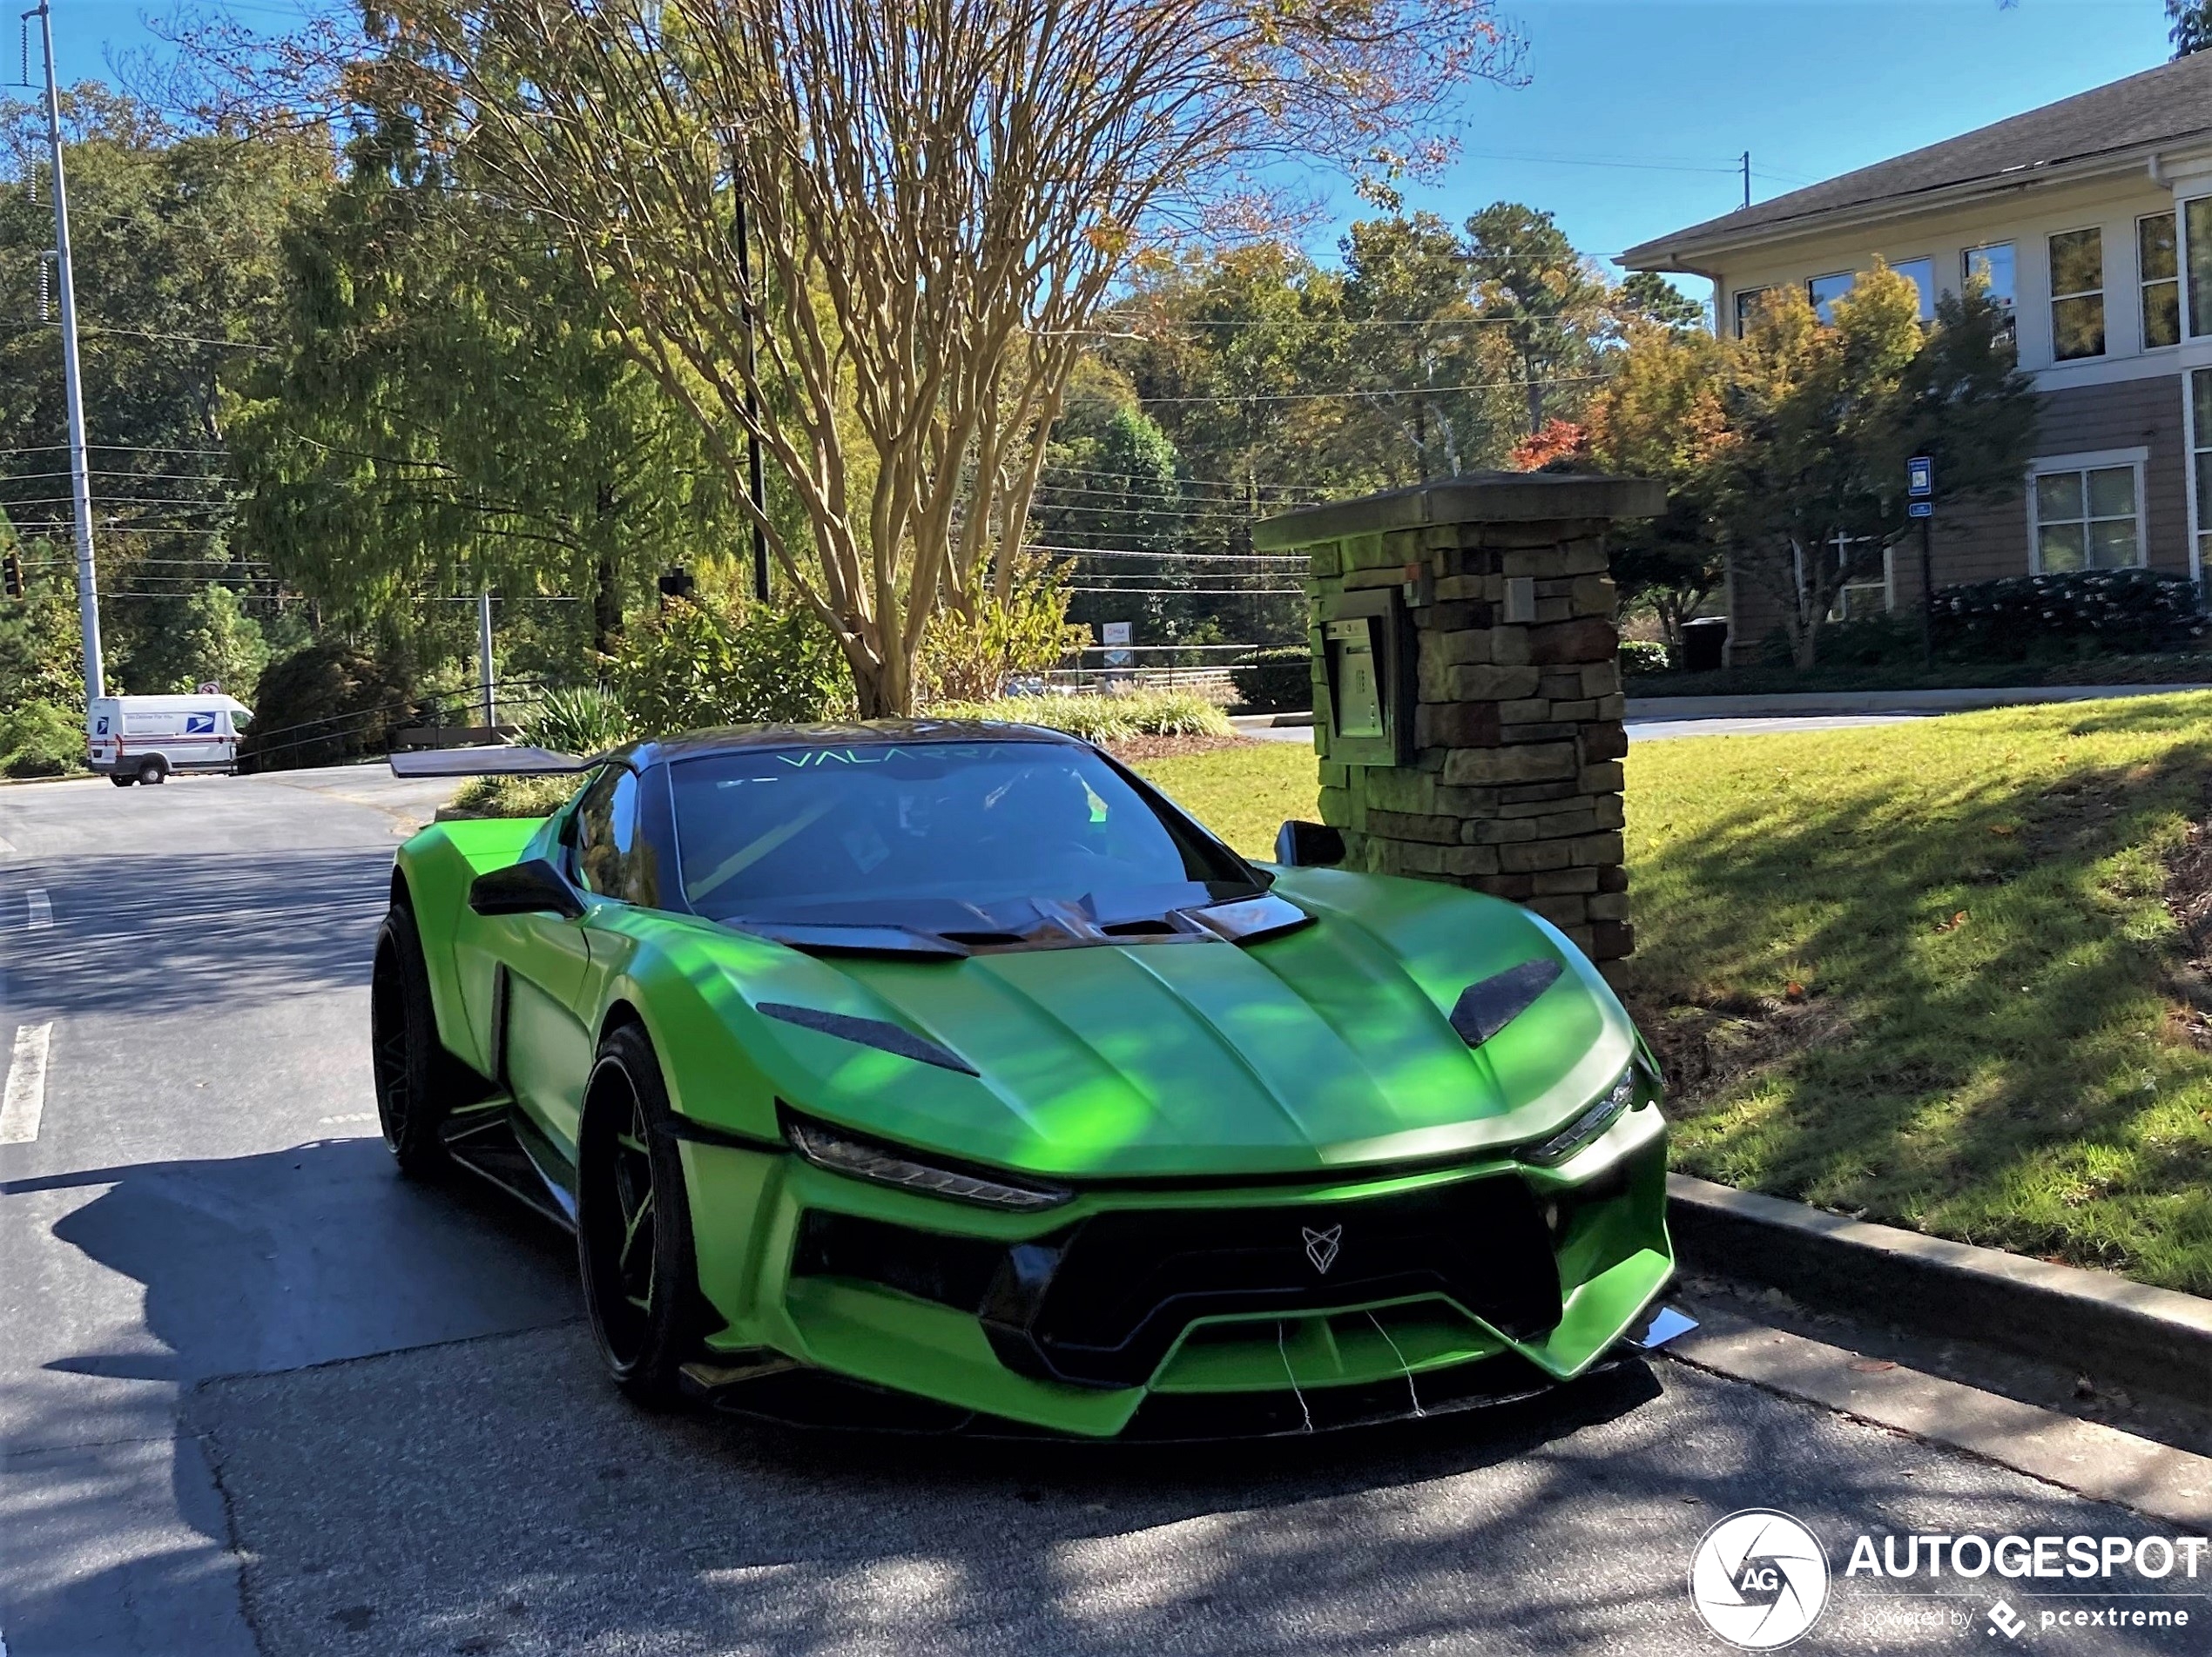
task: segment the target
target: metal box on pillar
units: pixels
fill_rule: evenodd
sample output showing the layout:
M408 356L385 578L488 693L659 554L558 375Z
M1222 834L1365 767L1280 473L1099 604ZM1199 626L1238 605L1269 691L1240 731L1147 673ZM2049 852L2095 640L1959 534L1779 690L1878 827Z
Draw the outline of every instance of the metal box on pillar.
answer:
M1483 474L1289 513L1255 526L1255 548L1307 555L1322 822L1342 832L1347 866L1451 882L1520 902L1552 920L1600 964L1628 956L1633 946L1622 835L1623 732L1615 592L1608 571L1607 534L1612 523L1662 513L1665 489L1655 481L1576 474Z

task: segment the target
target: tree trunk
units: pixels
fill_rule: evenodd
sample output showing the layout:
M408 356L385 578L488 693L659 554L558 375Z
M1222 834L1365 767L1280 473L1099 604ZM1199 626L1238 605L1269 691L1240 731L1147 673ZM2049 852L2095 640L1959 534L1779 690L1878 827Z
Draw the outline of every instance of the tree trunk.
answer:
M1798 671L1809 671L1817 665L1817 640L1824 618L1824 607L1816 606L1809 616L1801 622L1797 637L1792 642L1793 665Z
M601 656L613 656L618 650L623 622L620 596L612 556L603 552L596 560L592 603L593 629L593 651Z

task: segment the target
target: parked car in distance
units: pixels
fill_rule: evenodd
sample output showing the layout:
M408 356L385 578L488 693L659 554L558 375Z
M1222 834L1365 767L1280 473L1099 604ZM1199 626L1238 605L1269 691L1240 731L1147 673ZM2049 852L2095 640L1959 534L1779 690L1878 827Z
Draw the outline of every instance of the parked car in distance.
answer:
M109 697L94 699L87 714L91 768L121 787L135 783L160 784L172 772L233 772L239 738L252 719L252 711L236 699L220 692L183 695Z

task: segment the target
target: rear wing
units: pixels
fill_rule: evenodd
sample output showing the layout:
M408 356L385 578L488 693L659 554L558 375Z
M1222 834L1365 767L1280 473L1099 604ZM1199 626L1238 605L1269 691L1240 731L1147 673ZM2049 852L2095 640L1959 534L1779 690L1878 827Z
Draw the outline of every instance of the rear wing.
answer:
M538 747L504 744L461 749L429 749L395 751L388 756L392 774L401 778L434 778L509 775L514 776L580 774L591 767L592 761Z

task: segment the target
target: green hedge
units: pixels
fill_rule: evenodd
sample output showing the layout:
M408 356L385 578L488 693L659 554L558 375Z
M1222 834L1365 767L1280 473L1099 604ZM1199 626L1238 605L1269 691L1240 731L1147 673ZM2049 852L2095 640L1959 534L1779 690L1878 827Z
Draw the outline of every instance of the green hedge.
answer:
M2194 583L2186 577L2138 569L2080 571L2015 577L1938 589L1933 608L1934 643L1946 652L1993 660L2019 660L2064 648L2143 651L2187 649L2204 639L2208 627Z
M1269 712L1307 710L1312 704L1312 658L1308 647L1298 646L1259 650L1233 666L1231 677L1243 706L1253 711Z

